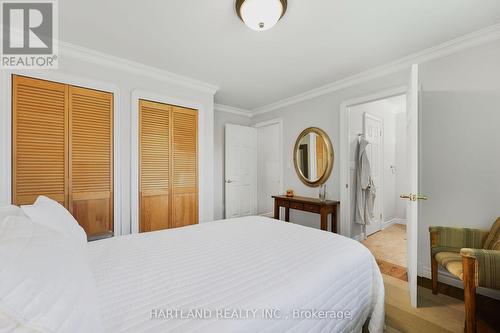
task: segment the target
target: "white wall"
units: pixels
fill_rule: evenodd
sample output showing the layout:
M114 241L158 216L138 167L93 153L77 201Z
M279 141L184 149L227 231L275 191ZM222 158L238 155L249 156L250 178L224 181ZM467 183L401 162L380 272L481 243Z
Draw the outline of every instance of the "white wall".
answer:
M421 193L429 196L429 201L419 203L419 231L418 250L419 274L428 276L430 263L428 226L435 225L489 229L491 225L500 214L500 137L499 133L500 113L500 41L484 45L421 65L422 102L421 129Z
M250 126L251 122L250 118L248 117L226 112L216 111L214 115L214 161L215 165L214 170L214 220L224 219L224 167L225 163L224 156L224 129L226 123L246 126Z
M399 172L405 170L406 160L405 150L406 136L405 123L402 131L398 126L397 118L405 115L406 105L405 107L406 100L405 96L397 96L390 98L363 104L349 108L350 116L350 150L351 182L351 229L359 228L354 222L354 205L355 181L354 183L355 169L356 150L358 143L358 134L363 132L363 125L364 113L367 112L383 120L383 139L382 182L383 182L382 193L376 195L383 195L383 222L389 222L395 219L405 219L405 212L397 209L402 200L399 198L398 183L402 176L405 176ZM393 173L391 166L396 167L396 173Z
M284 163L283 170L284 181L283 188L293 188L298 195L318 197L318 189L306 186L300 181L293 166L293 150L296 138L305 128L314 126L323 129L329 136L332 142L337 160L340 143L339 130L340 106L344 101L390 89L407 84L409 71L403 71L354 86L340 90L266 113L254 116L251 122L256 123L267 120L277 118L283 119L283 159ZM340 200L340 181L338 161L335 161L332 174L326 183L329 200ZM312 214L291 210L291 220L299 224L316 228L320 228L319 215ZM360 230L352 230L352 236L359 234Z
M114 193L121 197L121 228L122 234L130 234L131 226L131 107L132 93L137 90L146 91L181 101L188 101L201 107L204 121L198 131L204 135L200 140L200 190L203 196L200 206L204 214L199 216L201 221L212 221L214 214L213 192L214 158L213 147L214 104L213 93L203 89L199 89L193 84L176 83L176 79L162 76L161 72L138 70L131 66L120 66L121 60L109 58L104 54L102 60L93 52L65 52L61 50L59 60L59 70L41 71L28 71L20 74L51 79L57 81L77 84L93 88L97 87L113 87L115 91L115 102L119 109L120 121L116 129L120 134L120 162L121 178L114 181L121 183L121 193ZM0 150L1 162L0 185L0 204L10 203L10 116L11 108L9 103L11 91L7 74L4 71L0 87L3 99L0 119L2 132Z

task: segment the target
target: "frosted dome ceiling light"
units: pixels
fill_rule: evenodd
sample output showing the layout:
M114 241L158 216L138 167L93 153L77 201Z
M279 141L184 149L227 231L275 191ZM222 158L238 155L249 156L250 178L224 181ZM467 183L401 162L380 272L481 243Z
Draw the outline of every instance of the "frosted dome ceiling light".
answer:
M287 7L287 0L236 0L236 11L241 20L250 28L257 31L264 31L271 28L282 18L286 11Z

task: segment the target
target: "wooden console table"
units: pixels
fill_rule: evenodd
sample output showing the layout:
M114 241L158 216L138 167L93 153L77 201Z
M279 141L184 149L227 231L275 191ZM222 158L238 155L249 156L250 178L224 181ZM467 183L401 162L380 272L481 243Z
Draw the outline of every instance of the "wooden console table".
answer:
M274 208L274 219L280 219L280 207L285 207L285 221L290 222L290 209L300 210L303 211L320 214L321 226L321 230L328 230L328 215L331 214L332 219L331 225L332 232L337 233L338 218L338 214L340 202L328 200L324 201L315 198L301 197L299 196L289 197L282 195L277 196L271 196L275 199Z

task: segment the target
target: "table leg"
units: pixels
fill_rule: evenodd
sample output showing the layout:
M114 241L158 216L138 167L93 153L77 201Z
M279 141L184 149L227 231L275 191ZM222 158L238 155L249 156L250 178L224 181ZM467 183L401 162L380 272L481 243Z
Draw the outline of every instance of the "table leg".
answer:
M291 208L287 207L285 209L285 220L286 222L290 222L290 209Z
M278 202L279 201L275 200L274 207L274 219L275 219L279 220L280 218L280 208L278 204Z
M338 216L336 209L335 211L331 213L331 229L333 233L338 233L337 230L337 225L338 220L337 219L337 214Z
M328 229L328 214L327 210L322 207L320 211L321 221L321 230L327 231Z

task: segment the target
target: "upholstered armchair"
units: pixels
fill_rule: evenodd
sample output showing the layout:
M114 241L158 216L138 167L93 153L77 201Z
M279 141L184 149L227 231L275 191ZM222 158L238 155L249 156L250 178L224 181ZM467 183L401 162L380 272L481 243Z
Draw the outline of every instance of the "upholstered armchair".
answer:
M464 282L464 296L466 323L466 332L476 332L476 287L482 287L500 290L500 218L498 218L489 231L475 229L442 227L430 227L432 286L433 294L438 294L438 264Z

